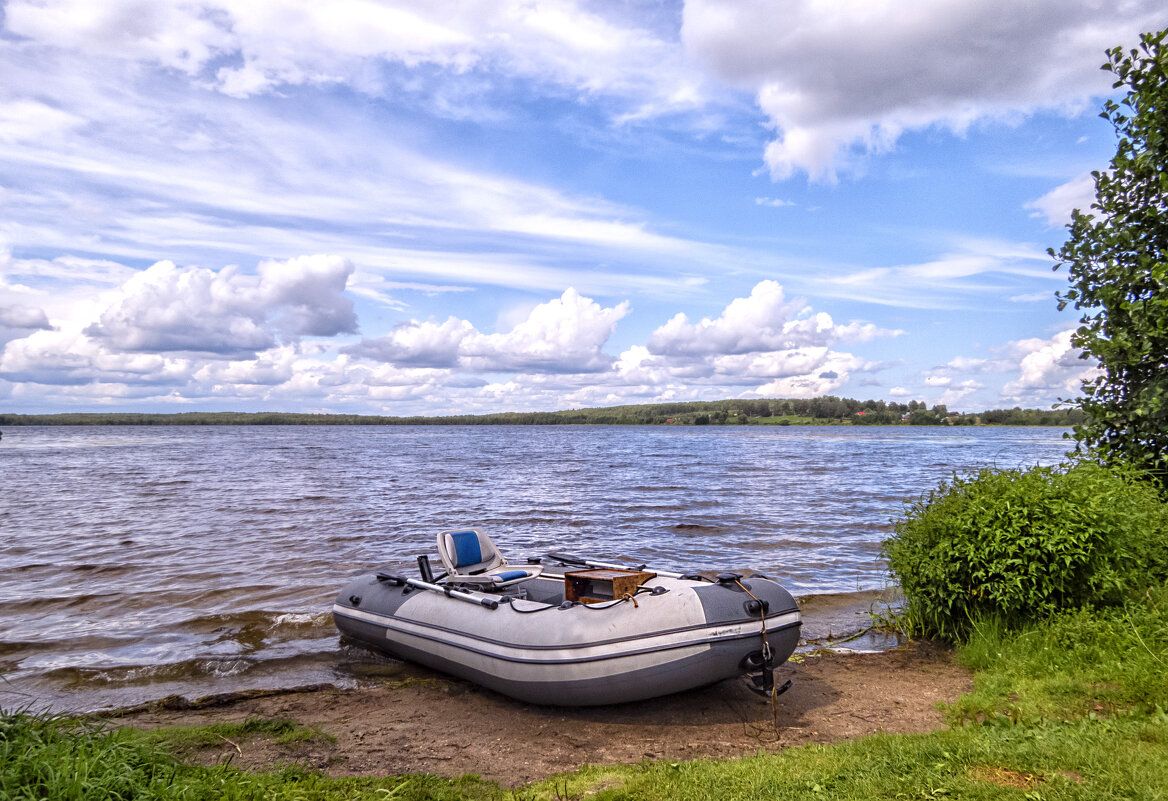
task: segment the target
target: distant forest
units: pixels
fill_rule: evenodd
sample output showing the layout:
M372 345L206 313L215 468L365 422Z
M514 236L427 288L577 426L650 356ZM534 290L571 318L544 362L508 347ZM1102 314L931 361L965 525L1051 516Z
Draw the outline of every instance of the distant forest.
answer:
M905 404L827 396L809 399L735 400L634 405L549 412L515 412L475 415L397 417L348 414L197 412L157 414L125 413L0 414L0 426L41 425L407 425L916 425L945 425L1070 426L1083 422L1083 413L1076 409L1047 410L1014 408L966 414L948 411L944 405L929 406L916 400Z

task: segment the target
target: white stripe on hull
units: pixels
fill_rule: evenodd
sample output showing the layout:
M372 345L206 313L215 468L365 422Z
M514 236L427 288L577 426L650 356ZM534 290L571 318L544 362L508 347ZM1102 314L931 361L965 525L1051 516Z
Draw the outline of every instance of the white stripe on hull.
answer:
M663 657L663 651L688 650L680 658L700 651L715 642L759 638L761 643L761 624L756 621L702 627L633 638L597 645L584 644L561 647L527 647L437 628L391 616L334 605L333 614L360 620L384 628L388 640L409 645L419 650L438 653L439 646L451 661L467 662L471 654L487 659L538 666L600 662L645 654L654 655L649 664L670 661L674 655ZM790 626L801 620L798 612L766 619L768 634ZM612 672L610 667L603 670L602 675Z

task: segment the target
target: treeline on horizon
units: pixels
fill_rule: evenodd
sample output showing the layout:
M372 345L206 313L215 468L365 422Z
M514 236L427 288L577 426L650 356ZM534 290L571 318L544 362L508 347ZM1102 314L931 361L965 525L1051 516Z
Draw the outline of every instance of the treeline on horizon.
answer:
M513 412L476 415L417 416L406 417L347 414L314 414L269 412L100 413L0 414L0 426L43 425L85 426L90 425L448 425L936 425L1074 426L1084 421L1084 413L1077 409L1000 409L974 413L949 412L943 404L930 407L921 402L900 403L825 396L811 399L733 400L664 403L543 412Z

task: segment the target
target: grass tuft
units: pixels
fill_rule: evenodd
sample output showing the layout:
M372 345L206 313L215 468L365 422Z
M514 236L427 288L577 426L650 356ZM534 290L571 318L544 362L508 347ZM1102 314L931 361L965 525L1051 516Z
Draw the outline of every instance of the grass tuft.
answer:
M190 727L168 727L149 730L127 730L126 736L159 745L172 751L181 752L222 746L226 742L239 742L255 738L266 738L278 745L287 745L315 741L335 742L335 738L316 727L307 727L293 721L281 719L250 718L242 722Z
M975 670L974 691L951 706L948 713L951 723L985 722L1020 723L1108 716L1131 710L1149 714L1168 701L1168 672L1163 665L1168 658L1168 590L1151 591L1141 600L1118 608L1082 609L1065 612L1016 632L1008 632L996 618L976 622L970 640L958 649L958 660Z

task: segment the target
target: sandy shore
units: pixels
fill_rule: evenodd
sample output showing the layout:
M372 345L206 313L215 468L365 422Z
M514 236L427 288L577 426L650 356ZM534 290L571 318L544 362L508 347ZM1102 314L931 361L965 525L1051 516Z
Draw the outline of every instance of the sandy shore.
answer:
M471 773L514 787L587 764L629 763L647 759L727 758L814 742L834 742L877 732L922 732L943 726L937 702L952 701L970 689L969 673L952 662L950 652L925 644L916 643L881 653L811 653L797 657L776 671L779 684L791 678L793 685L774 705L747 690L742 680L729 680L707 688L654 700L609 707L570 709L523 704L467 683L409 666L385 666L383 676L370 676L361 689L345 690L322 686L255 697L209 698L195 704L174 698L112 716L112 723L145 728L238 721L254 717L290 719L319 729L330 737L280 747L259 737L183 755L205 764L231 758L233 765L262 769L293 761L335 776L425 772L450 777Z

